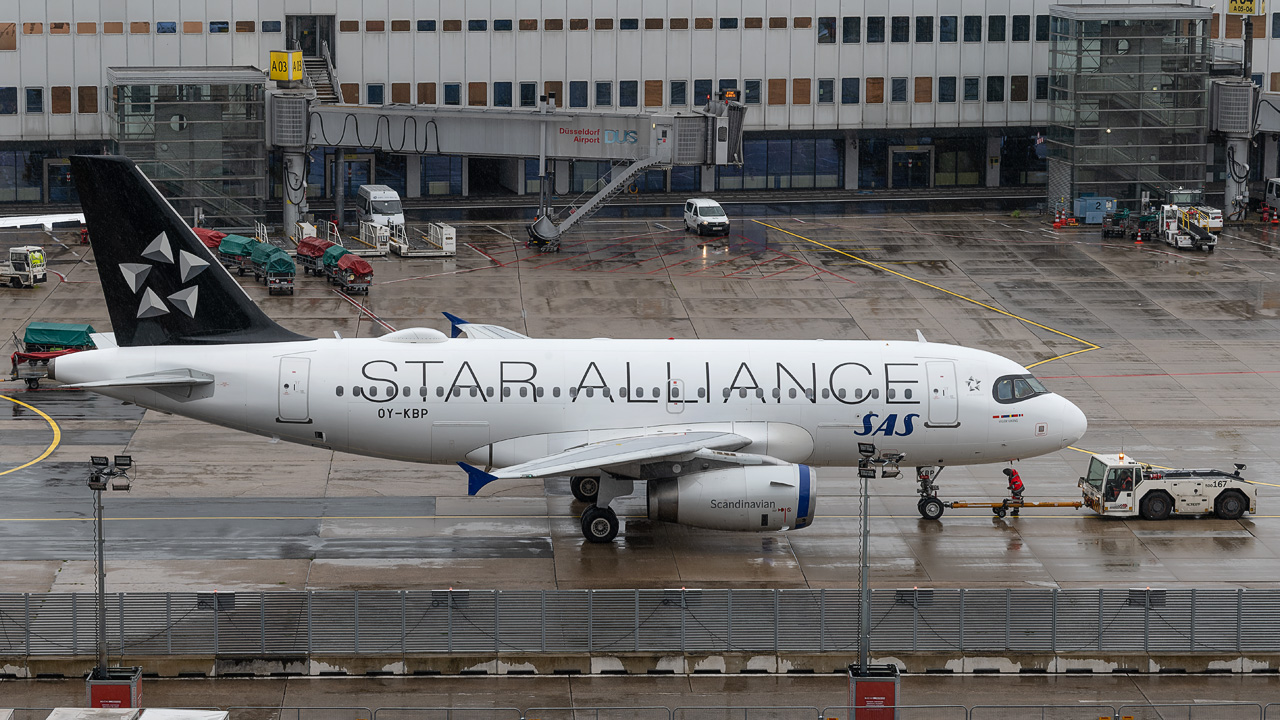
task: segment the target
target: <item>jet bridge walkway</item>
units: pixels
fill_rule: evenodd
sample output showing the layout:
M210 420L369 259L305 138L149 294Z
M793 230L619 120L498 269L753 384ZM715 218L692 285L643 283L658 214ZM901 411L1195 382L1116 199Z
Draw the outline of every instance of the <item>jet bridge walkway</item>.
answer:
M507 158L538 158L542 190L536 220L528 226L531 242L547 249L557 249L560 235L594 214L645 170L675 166L711 166L741 163L744 105L728 90L692 113L598 112L557 107L555 95L542 96L537 108L484 108L396 104L372 106L316 102L314 91L273 90L268 103L268 144L283 150L285 157L285 226L290 228L305 205L306 152L315 147L374 148L393 153L441 154ZM590 198L574 207L552 208L556 168L574 160L606 161L625 166ZM567 175L559 184L567 191Z

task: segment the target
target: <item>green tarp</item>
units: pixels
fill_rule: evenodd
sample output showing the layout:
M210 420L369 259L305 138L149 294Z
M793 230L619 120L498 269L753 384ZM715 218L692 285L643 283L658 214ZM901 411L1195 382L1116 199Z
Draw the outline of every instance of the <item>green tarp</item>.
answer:
M345 255L349 254L346 249L339 245L336 245L327 249L322 256L322 263L326 268L335 266L340 258Z
M267 259L275 254L279 249L275 246L268 243L255 243L252 248L251 255L251 260L254 265L262 265L266 263Z
M237 235L228 235L221 242L218 249L219 253L236 256L249 256L253 250L255 245L262 244L251 238Z
M264 262L260 263L255 259L255 264L260 265L267 274L277 275L278 274L287 274L291 275L296 274L296 268L293 259L289 256L287 252L279 248L274 248L274 252L269 253L268 257Z
M33 322L28 324L24 337L24 343L31 345L69 347L93 347L93 343L89 335L94 332L93 327L87 324L72 324L41 322Z

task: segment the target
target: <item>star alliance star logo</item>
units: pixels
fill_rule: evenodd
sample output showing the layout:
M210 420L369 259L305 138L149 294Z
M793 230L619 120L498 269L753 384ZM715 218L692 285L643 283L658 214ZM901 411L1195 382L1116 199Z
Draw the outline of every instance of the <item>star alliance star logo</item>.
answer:
M170 312L165 303L157 293L145 284L155 264L139 263L121 263L119 267L127 284L135 294L142 292L136 316L137 320L162 316ZM161 264L174 265L174 256L172 245L166 233L162 231L141 254L142 258ZM188 283L207 268L209 263L184 250L178 250L177 262L181 283ZM198 297L198 286L192 285L167 296L168 303L192 319L195 315Z
M980 391L981 380L975 378L971 376L971 377L966 380L967 389L971 392L975 392Z

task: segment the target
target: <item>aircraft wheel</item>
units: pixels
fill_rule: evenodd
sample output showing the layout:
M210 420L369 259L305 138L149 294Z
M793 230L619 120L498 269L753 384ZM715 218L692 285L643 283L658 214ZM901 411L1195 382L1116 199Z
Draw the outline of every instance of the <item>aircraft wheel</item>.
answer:
M1166 493L1162 491L1148 493L1141 501L1139 511L1143 520L1163 520L1168 518L1172 512L1173 506L1172 498Z
M581 502L594 503L598 495L599 487L599 478L592 476L574 476L570 478L570 485L571 491L575 499Z
M1000 518L1004 518L1007 514L1007 510L1003 507L997 507L993 509L993 514Z
M38 389L39 385L39 378L29 378L25 381L27 389L33 390Z
M1243 494L1236 490L1228 490L1219 495L1215 502L1215 514L1218 518L1226 520L1235 520L1241 518L1249 505Z
M918 504L918 510L923 518L929 520L937 520L944 514L945 506L937 497L921 498Z
M584 511L581 517L581 525L584 536L590 543L608 543L614 540L619 531L619 521L614 510L593 505Z

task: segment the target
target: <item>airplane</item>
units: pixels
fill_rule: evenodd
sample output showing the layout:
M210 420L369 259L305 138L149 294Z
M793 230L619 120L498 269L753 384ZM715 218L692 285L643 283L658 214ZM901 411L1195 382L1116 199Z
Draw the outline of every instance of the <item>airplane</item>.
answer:
M612 502L642 487L651 519L720 530L769 531L807 528L816 518L818 466L855 466L871 451L881 465L916 465L922 516L936 518L943 511L933 481L944 466L1005 462L1042 455L1071 445L1086 432L1086 417L1072 402L1049 391L1022 365L993 353L952 345L920 341L535 339L502 327L468 322L449 314L451 333L421 327L398 330L375 338L311 338L287 330L266 316L130 160L114 156L71 157L73 175L84 208L114 333L92 350L51 360L50 378L141 406L281 440L369 456L425 463L457 463L467 472L470 495L497 480L569 476L574 498L587 504L580 518L586 541L610 543L621 529Z

